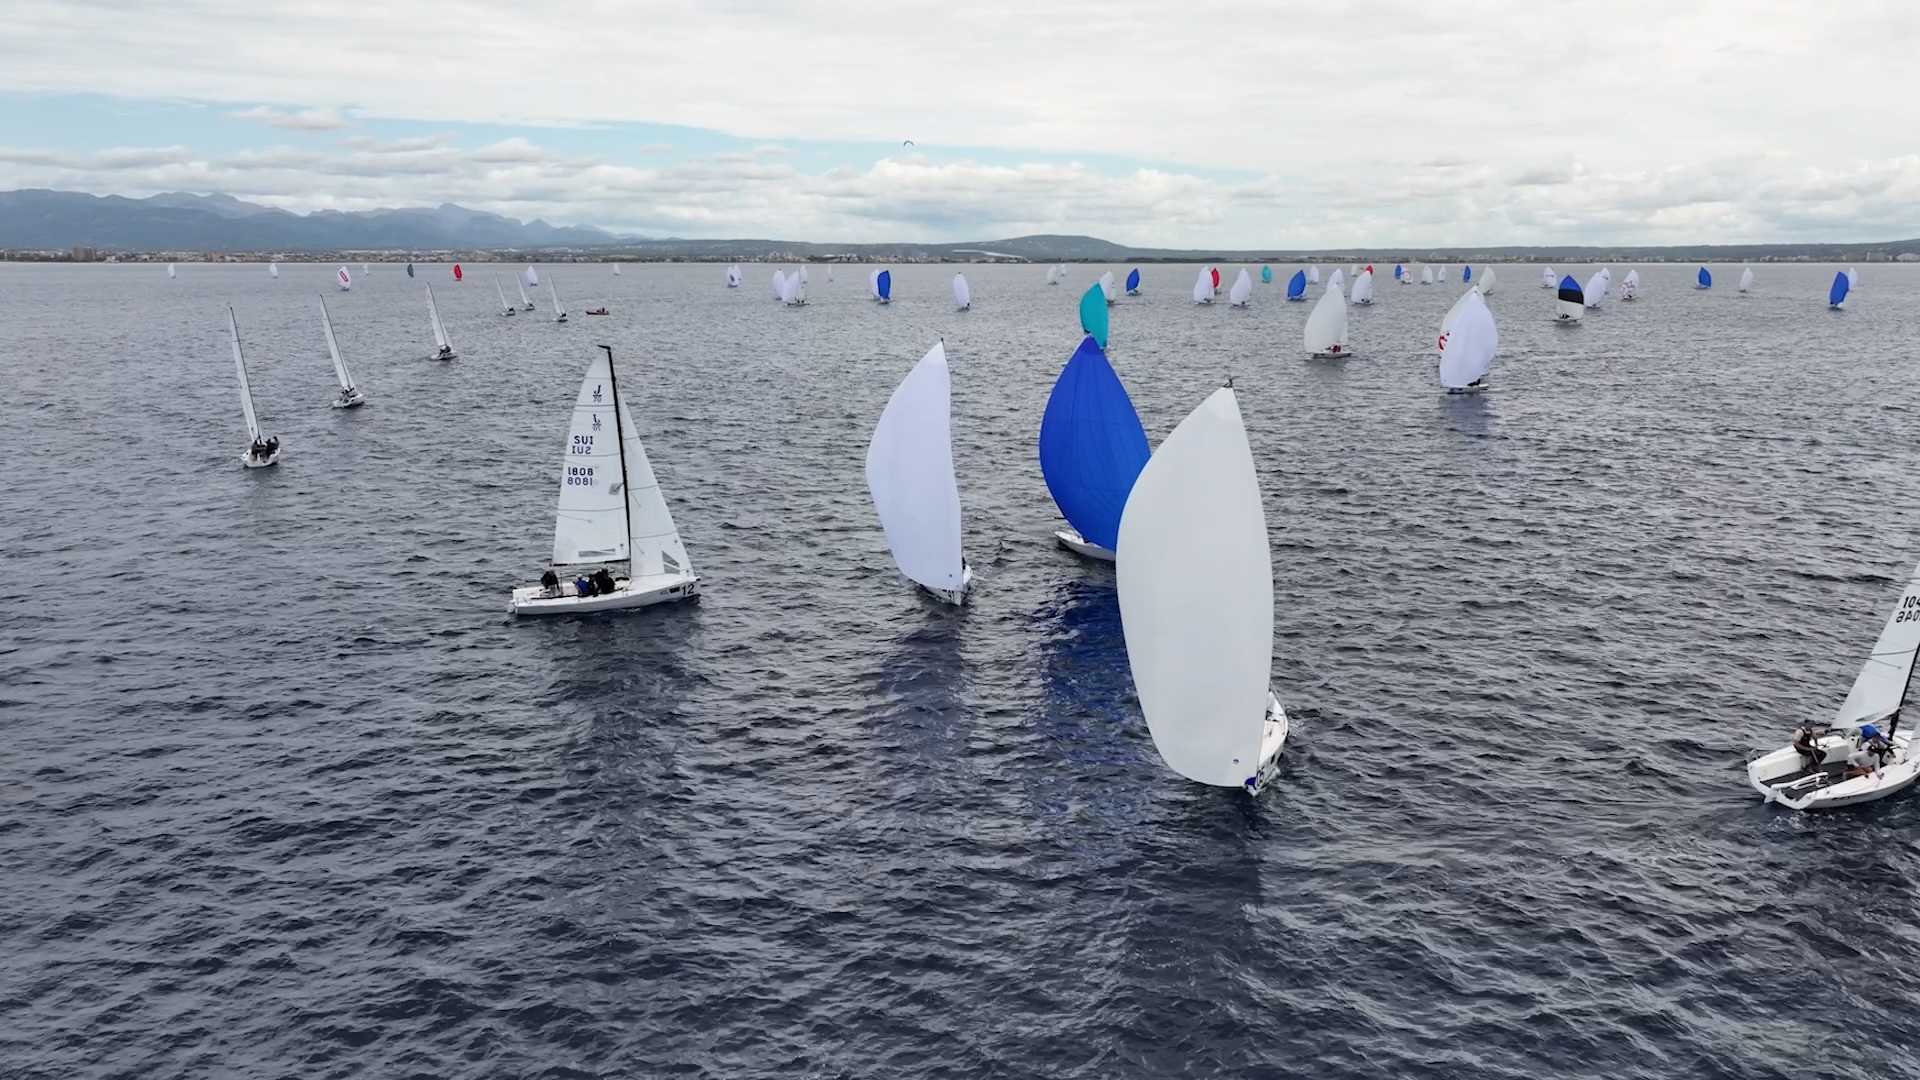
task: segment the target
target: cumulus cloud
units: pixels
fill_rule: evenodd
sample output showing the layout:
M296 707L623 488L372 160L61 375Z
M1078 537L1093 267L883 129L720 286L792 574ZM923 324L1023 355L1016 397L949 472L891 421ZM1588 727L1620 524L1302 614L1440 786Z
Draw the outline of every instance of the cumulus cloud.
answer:
M319 108L293 112L283 112L264 106L257 106L253 108L226 113L229 119L261 123L277 129L299 131L322 131L340 129L350 125L336 110L329 108Z

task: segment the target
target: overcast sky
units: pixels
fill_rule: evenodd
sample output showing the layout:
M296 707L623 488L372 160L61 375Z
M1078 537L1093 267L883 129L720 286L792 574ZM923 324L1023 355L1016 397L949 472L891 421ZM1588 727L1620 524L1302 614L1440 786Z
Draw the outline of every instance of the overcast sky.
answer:
M1753 0L1445 0L1288 3L838 0L828 3L427 0L173 0L11 0L0 46L0 184L128 194L217 190L295 210L454 202L514 215L659 235L951 240L1076 231L1134 244L1322 247L1347 245L1862 240L1920 236L1920 99L1913 86L1920 4Z

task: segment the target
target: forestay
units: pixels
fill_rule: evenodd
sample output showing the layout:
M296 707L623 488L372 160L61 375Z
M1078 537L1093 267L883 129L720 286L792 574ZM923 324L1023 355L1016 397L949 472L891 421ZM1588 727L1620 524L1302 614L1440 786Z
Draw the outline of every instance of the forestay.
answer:
M906 577L929 589L956 591L964 588L960 504L952 458L950 427L950 380L943 344L936 344L896 388L877 424L866 458L867 481L896 565Z
M1902 595L1836 718L1836 725L1854 727L1887 719L1901 708L1914 668L1916 652L1920 650L1920 566L1907 581Z
M1039 435L1038 450L1043 477L1061 513L1085 540L1111 551L1117 549L1120 520L1132 486L1151 453L1142 424L1126 390L1093 337L1084 339L1057 379L1046 406Z
M1275 604L1266 524L1251 451L1233 390L1223 387L1208 398L1173 431L1138 476L1122 516L1117 545L1117 591L1129 661L1141 708L1159 753L1171 770L1200 783L1242 788L1257 772L1268 705Z

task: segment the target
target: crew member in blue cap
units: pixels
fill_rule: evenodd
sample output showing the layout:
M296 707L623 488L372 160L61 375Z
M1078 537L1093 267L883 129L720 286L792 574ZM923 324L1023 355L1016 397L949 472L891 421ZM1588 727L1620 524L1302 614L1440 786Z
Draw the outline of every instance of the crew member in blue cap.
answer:
M1891 748L1876 726L1869 724L1861 726L1857 747L1849 754L1847 778L1873 775L1879 772L1886 758L1891 752Z

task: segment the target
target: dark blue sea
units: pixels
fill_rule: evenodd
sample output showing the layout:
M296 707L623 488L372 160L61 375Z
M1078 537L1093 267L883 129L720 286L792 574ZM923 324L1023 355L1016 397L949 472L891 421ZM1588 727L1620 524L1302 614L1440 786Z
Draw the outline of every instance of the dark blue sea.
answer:
M1833 268L1760 265L1754 294L1692 290L1692 266L1642 267L1643 295L1559 329L1537 267L1503 266L1491 303L1503 340L1486 395L1440 395L1431 345L1458 286L1377 286L1378 305L1351 311L1355 360L1308 363L1282 266L1247 311L1190 304L1193 267L1144 267L1145 293L1114 308L1111 355L1155 443L1227 376L1235 376L1268 507L1277 608L1273 679L1296 724L1279 779L1257 799L1184 781L1160 764L1132 694L1111 569L1061 552L1034 444L1049 385L1078 342L1076 300L1103 268L970 267L974 310L952 311L949 267L896 266L891 307L865 300L866 267L812 268L809 307L778 306L762 265L728 291L719 265L545 266L576 315L497 317L491 267L372 268L340 295L330 265L182 266L0 265L0 1077L1368 1078L1885 1078L1920 1074L1920 794L1819 817L1768 808L1744 786L1744 758L1838 706L1920 551L1920 267L1866 265L1850 311L1825 310ZM547 558L568 409L596 344L606 343L706 593L698 603L582 619L512 620L505 601ZM954 374L956 459L977 593L964 611L935 605L897 575L863 482L864 446L892 386L942 336ZM264 424L285 446L278 468L250 472L225 329L235 308ZM315 297L323 292L368 406L336 412ZM460 360L431 362L426 281L433 282Z

